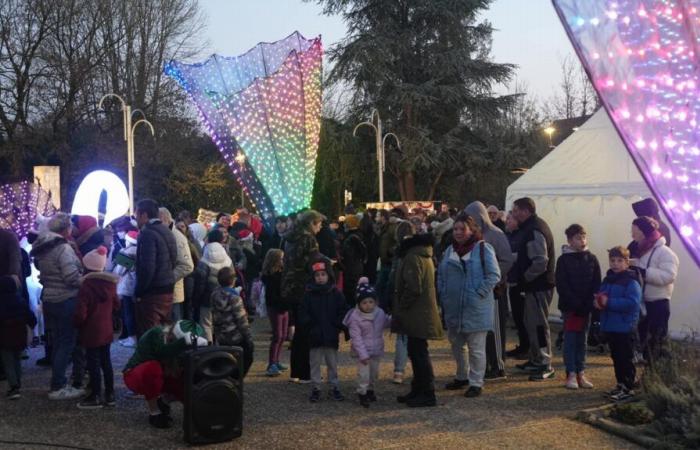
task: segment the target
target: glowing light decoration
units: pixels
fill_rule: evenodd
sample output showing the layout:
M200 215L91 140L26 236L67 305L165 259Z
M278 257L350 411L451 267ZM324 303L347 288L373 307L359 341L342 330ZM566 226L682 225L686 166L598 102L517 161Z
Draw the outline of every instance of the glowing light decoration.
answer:
M165 67L165 73L175 79L186 90L197 107L202 122L255 207L268 219L273 213L286 214L308 207L311 200L320 128L322 49L320 37L308 40L296 32L286 38L273 43L261 43L241 56L230 58L214 55L200 64L185 64L173 61ZM245 158L236 158L241 153Z
M51 199L51 195L44 190L39 185L26 181L0 186L0 228L11 229L17 234L19 240L25 237L27 233L32 227L38 216L52 216L56 211Z
M108 224L113 220L128 213L129 209L129 197L127 189L124 183L118 176L111 172L103 170L97 170L90 173L84 178L76 192L72 206L71 214L84 215L93 216L99 223L99 207L100 197L103 191L107 193L104 224Z
M695 261L700 265L700 154L697 150L700 133L697 123L700 114L700 79L697 68L700 63L700 0L552 0L564 26L602 101L640 172ZM595 57L604 52L612 52L617 56L611 59Z

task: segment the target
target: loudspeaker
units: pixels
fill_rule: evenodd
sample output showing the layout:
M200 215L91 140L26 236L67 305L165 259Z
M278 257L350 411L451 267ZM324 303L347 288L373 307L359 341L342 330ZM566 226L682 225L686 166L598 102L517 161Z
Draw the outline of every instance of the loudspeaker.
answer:
M243 369L244 365L243 350L239 347L211 346L190 350L184 356L184 389L184 411L183 424L185 441L190 444L207 444L228 441L242 435L243 379Z

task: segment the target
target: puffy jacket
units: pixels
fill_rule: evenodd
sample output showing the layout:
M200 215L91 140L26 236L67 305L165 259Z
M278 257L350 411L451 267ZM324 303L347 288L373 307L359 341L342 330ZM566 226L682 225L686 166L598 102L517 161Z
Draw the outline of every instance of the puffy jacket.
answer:
M357 307L348 311L342 323L348 328L351 339L351 346L354 353L359 360L365 360L371 357L381 357L384 353L384 344L383 331L391 325L391 317L385 314L381 308L375 307L374 311L370 313L364 313Z
M61 302L72 298L76 298L80 287L82 264L71 245L62 236L52 232L47 232L41 234L34 243L31 255L39 272L39 280L43 287L42 294L42 301L49 303Z
M284 269L282 277L281 290L282 298L291 306L295 306L301 303L304 296L305 286L310 278L309 269L311 262L319 256L319 247L316 239L310 231L299 229L295 229L287 236L284 251Z
M331 276L331 281L325 285L309 284L300 307L297 319L298 325L308 330L311 348L328 347L337 349L339 345L339 334L343 327L343 319L347 309L346 303L343 294L336 288Z
M186 236L181 233L177 228L173 228L171 231L175 239L177 252L176 263L173 272L175 282L173 296L173 303L181 303L185 301L184 278L194 271L194 265L189 242Z
M288 305L283 300L281 296L281 286L282 272L278 272L268 275L262 275L261 279L265 287L265 301L267 308L271 308L278 311L285 311Z
M599 291L601 280L601 270L596 256L587 250L583 251L576 251L565 245L562 249L562 254L557 260L555 273L556 279L556 287L559 297L559 309L563 312L572 312L584 316L592 311L594 295Z
M113 312L119 310L120 305L116 290L118 277L112 273L98 272L93 272L85 275L82 281L74 314L73 323L78 330L78 340L81 346L88 348L95 348L110 344L113 339Z
M252 337L250 331L247 315L243 302L240 296L240 289L226 288L219 287L214 290L211 296L213 331L219 345L237 345L244 341L252 344Z
M634 271L629 270L621 273L615 273L609 270L601 286L601 291L608 295L608 300L606 308L600 314L601 331L605 332L626 333L632 332L636 327L639 316L641 300L641 288L639 283L636 279L637 275Z
M645 285L643 295L645 301L651 301L667 299L671 299L674 287L674 282L677 276L679 264L679 260L677 256L666 244L665 238L661 237L656 242L653 247L638 259L636 265L644 270L645 274Z
M419 234L403 240L398 247L397 253L398 261L394 277L394 296L392 302L392 310L393 316L392 329L398 333L417 338L426 339L442 339L444 334L438 311L435 286L435 267L432 259L433 253L434 237L429 234Z
M119 281L117 284L117 294L122 297L133 297L134 295L136 284L136 271L135 264L137 247L133 245L120 250L115 259L115 263L112 272L119 277Z
M486 208L483 203L476 201L468 205L464 210L465 213L474 219L476 223L480 228L484 239L494 250L498 263L502 280L505 281L508 273L515 262L515 258L510 246L509 240L505 233L493 224L490 219Z
M148 295L173 293L175 281L174 272L177 260L177 245L172 232L158 220L154 220L145 225L139 234L137 250L136 268L137 272L137 283L135 291L135 297L142 297Z
M202 258L199 262L194 272L194 283L193 298L195 307L211 307L211 295L218 286L218 271L225 267L233 267L233 262L226 252L223 246L219 243L214 242L206 245L204 249L204 254Z
M493 325L495 303L493 289L499 281L501 277L494 249L488 244L481 241L468 253L460 258L452 246L447 249L438 268L438 292L447 328L459 332L476 332L493 330ZM482 265L482 249L484 253Z

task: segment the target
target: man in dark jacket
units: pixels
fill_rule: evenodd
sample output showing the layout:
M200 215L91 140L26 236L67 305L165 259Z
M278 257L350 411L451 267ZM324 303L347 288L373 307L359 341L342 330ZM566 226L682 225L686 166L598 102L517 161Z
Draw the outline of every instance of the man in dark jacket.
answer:
M392 210L392 212L385 210L379 210L380 223L379 246L380 270L378 275L377 286L377 292L379 299L379 305L386 311L388 311L391 297L390 280L390 276L395 249L397 245L396 236L396 228L400 219L398 216L401 210Z
M175 279L173 271L177 260L177 247L175 239L172 233L159 219L159 206L154 200L144 199L137 204L136 217L140 231L136 259L136 286L134 295L137 300L135 310L135 315L138 337L153 327L170 321L171 314Z
M346 234L341 250L341 264L343 272L343 293L348 304L351 308L355 306L355 292L358 281L365 274L364 271L368 250L363 241L359 228L360 221L356 215L348 215L345 222Z
M527 363L515 366L531 373L530 381L539 381L553 378L555 373L551 365L552 352L548 317L555 284L555 261L553 236L547 223L537 216L535 202L531 199L526 197L516 200L513 205L512 214L518 222L522 240L518 249L515 267L518 283L522 286L525 293L524 320L530 343L530 357Z

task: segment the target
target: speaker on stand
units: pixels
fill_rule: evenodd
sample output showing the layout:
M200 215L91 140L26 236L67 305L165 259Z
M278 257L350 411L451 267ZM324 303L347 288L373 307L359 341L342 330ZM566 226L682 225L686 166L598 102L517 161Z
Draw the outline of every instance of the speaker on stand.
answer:
M184 356L185 377L183 426L185 442L192 444L206 444L224 442L242 435L243 392L243 370L244 366L243 351L240 347L211 346L190 350Z

